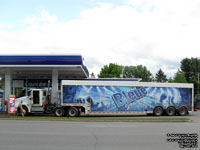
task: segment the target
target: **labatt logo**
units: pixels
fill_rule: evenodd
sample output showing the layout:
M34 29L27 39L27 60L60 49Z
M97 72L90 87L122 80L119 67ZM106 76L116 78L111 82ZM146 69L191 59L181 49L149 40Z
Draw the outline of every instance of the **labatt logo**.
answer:
M147 92L145 88L141 87L137 87L137 88L129 90L130 91L123 91L116 93L112 95L112 99L113 99L118 108L123 106L134 102L146 96L147 94Z

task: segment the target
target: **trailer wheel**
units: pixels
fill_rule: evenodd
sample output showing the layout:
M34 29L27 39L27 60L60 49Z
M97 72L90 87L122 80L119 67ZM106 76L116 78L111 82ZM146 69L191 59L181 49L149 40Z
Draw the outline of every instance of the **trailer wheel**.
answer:
M176 113L176 109L172 106L171 106L167 108L166 112L168 116L174 116Z
M69 107L67 111L67 115L70 117L77 117L79 114L79 112L77 108L75 107Z
M161 116L163 113L163 108L159 106L155 108L153 112L154 115L157 116Z
M63 108L59 107L60 108L56 108L54 112L55 116L60 117L64 116L65 112L65 110Z
M188 111L186 107L183 106L178 109L178 113L180 116L184 116L188 114Z

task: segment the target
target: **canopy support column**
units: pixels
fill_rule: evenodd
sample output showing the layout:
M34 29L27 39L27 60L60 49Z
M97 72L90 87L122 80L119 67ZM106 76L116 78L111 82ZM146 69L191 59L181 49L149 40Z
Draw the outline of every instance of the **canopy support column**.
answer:
M52 84L51 99L51 103L58 103L58 69L54 68L52 70Z
M6 68L5 73L5 100L7 101L7 105L9 100L9 95L11 95L11 88L12 74L11 70L8 68ZM7 111L6 109L5 111Z

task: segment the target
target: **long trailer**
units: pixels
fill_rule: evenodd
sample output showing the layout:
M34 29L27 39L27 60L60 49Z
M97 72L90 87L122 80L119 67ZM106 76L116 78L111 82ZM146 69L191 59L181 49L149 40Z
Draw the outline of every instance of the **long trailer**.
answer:
M124 81L101 81L67 80L63 80L61 86L61 103L60 107L56 108L55 113L56 116L62 116L67 113L70 116L77 116L82 113L90 115L91 114L133 114L140 113L153 114L157 116L162 116L165 112L168 116L181 115L187 115L189 111L193 111L193 84L162 83L155 83Z
M33 89L29 91L27 96L16 99L16 106L18 106L19 102L23 100L23 106L27 113L54 113L57 117L66 116L75 117L84 114L84 115L105 114L144 114L153 114L159 116L166 114L169 116L180 115L188 115L189 111L193 111L194 104L193 99L193 84L163 83L140 82L129 80L116 80L118 79L104 80L101 79L97 80L62 80L61 83L60 98L60 100L57 105L49 105L49 99L47 99L46 92L41 89Z

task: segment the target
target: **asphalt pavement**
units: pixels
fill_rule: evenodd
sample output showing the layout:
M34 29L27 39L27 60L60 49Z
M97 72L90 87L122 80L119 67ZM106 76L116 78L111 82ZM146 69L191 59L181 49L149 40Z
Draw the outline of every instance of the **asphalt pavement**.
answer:
M191 112L188 116L185 117L189 118L195 122L200 122L200 110L198 111Z
M123 122L84 122L86 121L79 122L57 121L51 121L45 120L41 121L35 120L0 120L0 150L69 150L107 150L105 149L114 150L130 150L134 149L139 150L181 150L180 146L182 146L176 142L171 142L167 141L170 137L167 135L174 134L196 134L200 137L200 111L195 112L191 112L189 116L171 116L174 117L186 117L194 120L191 122ZM139 115L135 116L135 115L131 117L152 117L154 116ZM196 150L200 150L199 142L195 145L199 147L192 149ZM0 115L8 115L5 113L1 113ZM169 116L160 116L164 118ZM197 140L199 141L200 139L198 136Z
M166 123L128 122L71 122L49 121L42 121L8 120L0 120L0 150L162 150L181 150L180 145L176 142L168 142L169 136L167 135L174 134L196 134L200 135L200 122L173 123ZM194 149L195 150L199 150L199 147ZM199 146L198 143L194 146Z

